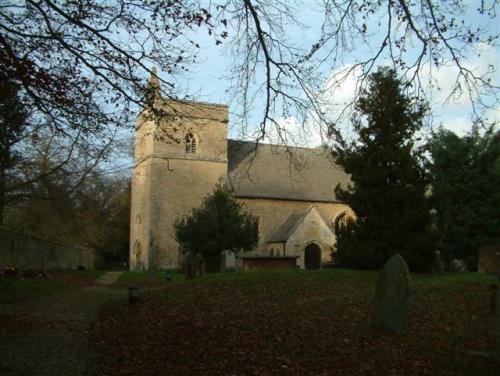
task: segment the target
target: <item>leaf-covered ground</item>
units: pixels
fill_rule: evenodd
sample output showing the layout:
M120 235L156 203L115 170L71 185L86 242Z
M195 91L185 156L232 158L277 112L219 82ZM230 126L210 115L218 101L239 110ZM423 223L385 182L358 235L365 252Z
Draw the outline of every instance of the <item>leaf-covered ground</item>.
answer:
M184 276L179 272L175 270L167 270L169 271L156 272L153 276L148 272L138 272L126 271L122 272L117 282L114 286L116 288L126 288L130 287L149 288L154 288L164 286L166 282L166 274L168 274L170 278L171 282L175 283L182 282L185 280Z
M489 313L488 287L496 279L471 273L427 276L414 275L411 310L405 335L399 336L372 328L370 322L377 273L331 270L316 271L288 271L260 273L230 273L207 276L183 283L174 283L163 289L141 294L140 303L130 306L124 304L104 312L93 326L94 341L102 355L102 373L109 375L372 375L476 375L499 374L497 366L490 361L470 355L475 351L487 351L493 347L493 316Z

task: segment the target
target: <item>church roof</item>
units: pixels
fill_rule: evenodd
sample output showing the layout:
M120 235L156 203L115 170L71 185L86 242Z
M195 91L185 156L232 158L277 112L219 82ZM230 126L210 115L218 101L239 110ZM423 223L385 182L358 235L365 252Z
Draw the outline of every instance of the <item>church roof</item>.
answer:
M338 202L334 190L339 182L344 188L350 180L350 176L334 164L323 149L316 148L312 149L296 147L289 147L266 144L259 144L256 149L256 143L236 140L228 140L228 177L237 197L264 198L324 202Z
M287 240L293 233L297 228L303 220L309 211L310 210L300 213L296 213L292 214L271 234L267 240L268 243L279 242L283 242Z

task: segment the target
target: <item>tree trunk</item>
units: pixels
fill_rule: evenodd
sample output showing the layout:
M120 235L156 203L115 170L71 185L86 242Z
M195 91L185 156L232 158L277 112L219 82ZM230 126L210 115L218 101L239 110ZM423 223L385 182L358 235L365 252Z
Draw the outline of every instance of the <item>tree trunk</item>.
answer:
M495 329L495 346L496 344L495 353L496 362L500 363L500 250L496 250L495 254L496 258L496 266L497 282L496 297L495 324L496 328Z

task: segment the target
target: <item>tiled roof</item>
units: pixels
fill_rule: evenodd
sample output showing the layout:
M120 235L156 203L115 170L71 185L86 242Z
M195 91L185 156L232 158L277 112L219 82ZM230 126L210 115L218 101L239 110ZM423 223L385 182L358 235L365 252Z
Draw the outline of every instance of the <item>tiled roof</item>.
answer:
M305 217L309 210L299 213L291 214L269 237L267 240L268 243L279 242L283 242L287 240L294 232Z
M350 180L350 176L334 164L323 149L311 149L295 147L287 147L265 144L259 144L257 148L255 143L235 140L228 140L228 175L236 197L272 198L279 199L330 202L338 202L334 190L338 183L345 187Z

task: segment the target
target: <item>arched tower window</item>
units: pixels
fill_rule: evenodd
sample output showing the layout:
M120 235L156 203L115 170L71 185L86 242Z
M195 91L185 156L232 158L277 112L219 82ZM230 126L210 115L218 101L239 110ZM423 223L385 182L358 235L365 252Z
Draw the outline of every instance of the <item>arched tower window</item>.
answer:
M193 135L192 133L188 133L185 138L185 152L188 153L193 153L193 154L197 152L197 143L196 139Z

